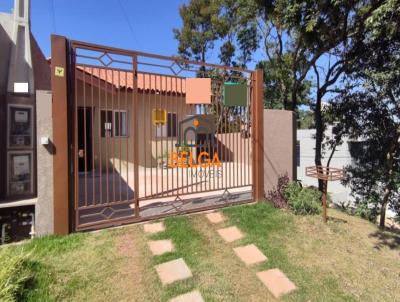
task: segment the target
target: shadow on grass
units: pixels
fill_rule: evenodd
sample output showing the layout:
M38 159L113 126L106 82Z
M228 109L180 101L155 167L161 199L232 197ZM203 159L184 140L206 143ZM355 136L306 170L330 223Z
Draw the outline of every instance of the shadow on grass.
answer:
M25 264L26 268L29 272L29 277L25 281L23 287L16 297L18 301L51 301L55 300L51 297L49 290L49 286L55 281L52 273L50 273L50 269L46 265L41 262L34 260L27 260Z
M383 247L385 246L395 250L397 249L400 250L400 232L399 230L391 229L387 229L385 230L378 230L374 232L369 235L370 238L375 238L377 241L377 245L376 243L375 248L379 250Z
M346 220L341 218L333 217L328 216L328 221L331 221L337 223L343 223L347 224L349 222Z

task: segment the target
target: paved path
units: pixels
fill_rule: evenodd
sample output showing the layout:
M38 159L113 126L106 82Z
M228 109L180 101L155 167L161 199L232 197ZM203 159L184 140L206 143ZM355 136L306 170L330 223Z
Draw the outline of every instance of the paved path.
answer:
M159 264L154 267L163 286L164 286L187 279L192 278L193 274L183 258L179 258ZM276 299L284 295L296 290L295 284L289 280L285 274L277 268L258 272L255 274ZM256 245L252 244L246 244L248 245L232 247L234 252L237 256L246 266L250 266L262 263L268 261L268 257L261 252ZM225 244L233 244L246 237L240 229L233 225L217 229L219 236L224 240ZM150 250L155 257L171 252L175 250L172 240L168 239L162 240L150 240L147 242ZM204 301L200 292L196 290L180 295L170 300L170 302L202 302ZM149 223L144 225L144 233L151 235L166 231L163 222L157 222L155 223ZM220 212L206 213L206 217L210 223L216 225L229 223L228 219Z
M183 258L179 258L174 260L169 261L159 264L154 267L163 286L164 286L187 279L192 278L193 274ZM159 256L169 252L174 252L174 246L171 239L165 239L163 240L149 240L147 243L151 252L155 256ZM178 296L170 300L170 302L204 302L204 301L199 291L196 290L191 292ZM151 235L166 231L165 230L164 222L159 222L155 223L148 223L144 225L144 232Z
M264 271L257 272L256 275L272 294L275 298L279 298L283 295L291 292L296 289L295 284L289 280L283 272L276 268ZM247 245L233 248L234 252L242 262L248 266L262 263L269 259L253 244L249 244ZM231 226L223 228L217 230L218 233L226 243L231 243L240 240L246 236L235 226ZM220 213L216 211L212 213L206 214L206 218L213 224L218 224L228 220Z

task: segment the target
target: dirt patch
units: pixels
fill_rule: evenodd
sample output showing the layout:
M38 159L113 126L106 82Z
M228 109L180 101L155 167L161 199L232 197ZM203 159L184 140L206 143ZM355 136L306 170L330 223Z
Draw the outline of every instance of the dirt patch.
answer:
M147 254L147 247L142 233L136 225L132 227L127 227L117 232L121 233L116 237L116 247L117 253L120 257L119 266L120 267L118 275L114 279L115 285L119 287L120 292L124 295L117 300L121 301L155 301L154 296L151 292L154 285L149 282L149 274L152 269L150 261Z

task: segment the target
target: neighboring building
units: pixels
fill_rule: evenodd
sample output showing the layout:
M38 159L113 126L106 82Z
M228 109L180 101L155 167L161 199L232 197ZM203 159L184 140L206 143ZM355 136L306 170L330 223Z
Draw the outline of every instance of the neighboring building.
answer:
M36 90L50 90L50 67L31 33L29 16L30 12L30 2L26 0L15 0L13 13L0 13L0 132L0 188L0 220L16 221L15 217L21 217L19 225L12 226L23 232L30 228L31 220L33 216L37 193L36 140ZM3 240L6 226L2 223L1 234Z

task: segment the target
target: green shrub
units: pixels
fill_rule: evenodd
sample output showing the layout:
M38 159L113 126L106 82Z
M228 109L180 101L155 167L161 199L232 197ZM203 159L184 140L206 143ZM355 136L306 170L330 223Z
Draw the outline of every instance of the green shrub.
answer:
M289 208L297 215L310 215L319 214L321 211L321 193L317 189L313 188L302 188L299 184L295 182L290 182L285 190L285 196L288 202Z
M289 179L287 175L288 174L286 174L279 177L277 186L272 189L272 190L268 191L267 198L276 208L287 208L288 206L287 198L283 195L285 195L285 190L287 187L289 183Z
M378 213L375 208L370 208L368 207L368 203L358 203L354 212L354 215L370 221L375 223L378 215Z
M19 301L24 291L26 283L28 282L31 277L28 261L28 255L22 251L16 252L15 250L12 255L7 248L0 248L0 301Z

